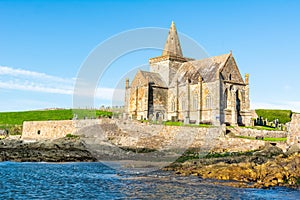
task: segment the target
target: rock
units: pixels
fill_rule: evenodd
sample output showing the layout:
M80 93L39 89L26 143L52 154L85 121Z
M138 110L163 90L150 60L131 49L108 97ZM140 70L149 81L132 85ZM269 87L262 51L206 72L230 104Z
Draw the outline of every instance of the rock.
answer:
M291 145L288 149L286 153L288 155L290 155L296 153L300 153L300 143L296 143L296 144Z
M231 184L240 187L246 187L267 188L277 186L286 186L300 188L300 154L296 153L288 156L282 154L282 150L273 146L266 146L259 151L255 152L253 156L242 156L222 158L214 158L206 159L206 161L199 160L198 162L188 161L180 165L174 165L177 174L186 175L192 175L199 176L203 178L237 181L245 184ZM250 183L256 183L254 184L249 184ZM168 170L170 170L169 166Z
M280 148L272 145L268 143L261 149L261 150L254 153L253 155L258 156L270 158L276 156L281 155L279 154L283 154L283 150Z
M89 151L85 148L84 143L81 142L80 139L75 139L61 138L63 139L51 140L47 140L36 142L25 143L24 141L20 140L2 140L0 143L0 161L6 161L29 162L39 162L43 161L48 162L73 162L82 161L87 162L96 160Z

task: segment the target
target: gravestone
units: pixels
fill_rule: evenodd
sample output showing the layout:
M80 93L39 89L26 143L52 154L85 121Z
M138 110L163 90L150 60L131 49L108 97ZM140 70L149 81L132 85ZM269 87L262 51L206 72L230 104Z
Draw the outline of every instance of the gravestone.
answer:
M184 124L189 124L190 122L190 118L189 117L185 117L184 122Z

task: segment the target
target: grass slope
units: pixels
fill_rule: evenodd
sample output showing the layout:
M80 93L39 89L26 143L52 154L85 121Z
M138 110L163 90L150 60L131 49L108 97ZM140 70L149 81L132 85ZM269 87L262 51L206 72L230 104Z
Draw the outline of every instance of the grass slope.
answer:
M79 109L75 110L69 109L64 109L62 110L51 110L35 111L13 112L0 112L0 126L15 125L22 125L24 121L34 121L55 120L69 120L73 118L74 113L78 115L78 119L82 119L85 117L91 118L92 117L111 117L112 113L107 111L93 110L87 110Z
M286 123L291 121L292 111L290 110L279 110L261 109L257 109L255 110L257 114L257 115L263 117L264 119L268 119L268 121L272 121L276 119L278 119L280 123Z

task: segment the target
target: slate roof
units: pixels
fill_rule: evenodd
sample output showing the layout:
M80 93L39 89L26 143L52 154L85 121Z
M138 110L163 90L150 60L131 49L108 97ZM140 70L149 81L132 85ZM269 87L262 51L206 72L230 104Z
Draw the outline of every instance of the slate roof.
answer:
M199 76L201 76L204 82L212 82L216 80L217 74L219 72L222 70L230 56L232 55L230 52L229 54L225 54L217 56L206 58L204 59L191 61L183 63L179 69L178 69L176 78L179 82L180 83L187 80L188 79L193 83L197 83L199 79Z

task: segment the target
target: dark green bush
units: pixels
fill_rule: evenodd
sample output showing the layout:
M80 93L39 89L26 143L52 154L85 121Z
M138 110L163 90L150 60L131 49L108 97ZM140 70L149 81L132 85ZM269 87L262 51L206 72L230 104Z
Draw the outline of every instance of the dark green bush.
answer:
M67 138L78 138L79 136L71 134L67 134L66 137Z

